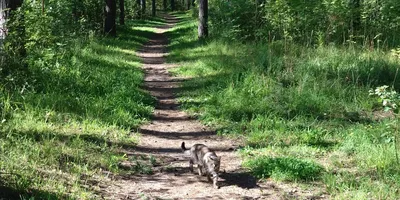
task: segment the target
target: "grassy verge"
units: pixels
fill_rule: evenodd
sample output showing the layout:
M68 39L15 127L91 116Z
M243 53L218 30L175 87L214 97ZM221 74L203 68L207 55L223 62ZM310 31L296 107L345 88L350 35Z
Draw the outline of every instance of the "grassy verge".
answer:
M324 184L327 192L335 199L399 199L400 166L396 158L394 136L396 132L391 124L390 113L384 113L374 97L369 96L368 90L384 84L400 88L396 72L400 65L398 58L387 52L367 50L355 47L322 46L313 48L277 41L267 44L245 44L233 41L224 41L213 38L206 41L197 41L195 20L188 20L190 15L178 15L184 19L169 35L171 39L169 62L180 62L181 67L171 72L179 75L193 78L185 83L181 98L184 108L200 118L205 123L217 128L220 134L242 137L247 141L247 147L240 151L245 160L245 167L249 168L257 177L306 184L316 181Z
M129 158L121 152L123 148L135 147L138 137L129 131L148 119L153 108L154 99L140 88L144 75L140 69L139 59L134 52L144 43L152 32L152 27L164 23L159 19L131 22L119 29L117 38L100 38L96 37L80 38L45 49L39 49L28 52L29 77L27 83L21 88L10 90L2 89L1 101L0 148L0 198L23 199L29 198L42 199L96 199L101 186L108 183L110 176L120 173L126 173L120 163L129 159L134 159L137 164L128 169L130 173L150 173L146 163L148 158Z

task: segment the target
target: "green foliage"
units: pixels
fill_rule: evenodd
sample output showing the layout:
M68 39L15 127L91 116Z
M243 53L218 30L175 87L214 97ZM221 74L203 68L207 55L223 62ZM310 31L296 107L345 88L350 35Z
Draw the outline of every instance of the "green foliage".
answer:
M149 175L154 173L153 172L152 165L153 167L155 162L156 162L154 157L150 156L151 157L140 156L138 157L134 156L130 158L131 162L135 163L134 164L131 168L130 170L131 170L135 173L145 174Z
M374 90L370 89L369 94L372 96L377 96L379 97L378 102L381 103L384 108L385 111L393 110L397 111L398 109L398 105L400 100L400 96L395 90L387 91L387 88L390 86L385 85L383 86L378 87Z
M89 34L62 37L51 31L51 25L42 28L26 27L29 34L38 30L37 34L48 35L47 40L32 35L32 40L27 43L27 56L25 62L30 76L18 76L25 79L25 84L12 83L17 78L15 73L8 74L9 80L0 83L0 185L13 192L4 198L19 198L20 194L23 198L76 199L96 199L99 184L110 184L109 175L125 173L119 163L128 161L128 157L121 152L123 148L133 148L137 142L138 136L130 131L149 118L154 104L154 99L140 88L144 76L140 67L140 61L135 52L147 39L152 32L154 24L163 24L159 19L149 20L149 26L143 21L127 22L126 26L118 29L118 38L105 38L97 36L93 32ZM128 173L151 173L151 165L140 163ZM44 15L42 20L47 21L49 16Z
M281 157L277 158L269 157L258 157L248 161L244 163L244 166L248 168L253 172L256 177L261 178L268 178L270 177L277 180L288 181L315 180L318 179L323 171L323 167L313 162L300 160L295 158L287 157Z
M134 52L128 46L134 47L145 40L141 34L147 33L139 30L131 31L132 34L139 34L134 38L123 34L129 34L129 28L126 29L121 29L121 37L114 39L109 39L91 40L90 44L86 44L81 41L77 41L71 44L77 46L63 47L56 49L43 50L46 57L38 57L29 61L31 70L35 83L32 88L35 93L25 96L26 101L25 106L35 108L39 108L52 111L72 114L72 116L80 116L84 118L100 119L107 123L120 125L129 128L135 126L144 118L148 117L151 109L148 105L154 101L151 98L138 88L141 83L143 75L138 67L140 63ZM61 53L55 53L58 49Z
M206 41L198 41L195 32L196 25L193 21L181 22L170 34L171 44L170 62L180 62L181 68L172 70L176 75L192 77L184 85L181 100L183 107L198 117L205 123L216 128L220 134L236 137L240 137L246 141L248 146L241 152L248 161L246 166L261 178L270 177L280 180L300 180L308 187L316 187L309 183L313 179L303 179L306 173L321 172L314 181L324 184L333 199L380 199L399 199L399 193L395 188L399 187L399 167L394 146L396 127L397 120L391 120L394 114L386 113L377 108L377 100L368 96L369 89L384 85L389 85L398 90L400 86L396 73L400 64L395 50L388 52L349 46L322 45L317 47L309 47L287 40L265 43L255 42L227 41L223 38L212 38ZM319 172L317 166L324 166ZM224 34L221 28L218 34Z
M249 1L243 0L235 1L214 1L210 2L210 15L212 34L230 39L258 39L264 41L273 41L277 40L294 41L298 43L310 45L334 42L346 44L350 44L357 43L362 45L374 47L375 46L389 45L393 46L399 44L396 37L399 32L399 19L400 7L396 0L389 0L381 1L369 0L363 1L349 0L312 0L308 1L288 0L281 0L267 1L253 0Z

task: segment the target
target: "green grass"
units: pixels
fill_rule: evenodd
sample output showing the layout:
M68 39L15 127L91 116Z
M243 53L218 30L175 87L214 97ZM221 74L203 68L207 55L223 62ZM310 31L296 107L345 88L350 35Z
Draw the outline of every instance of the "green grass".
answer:
M243 138L247 143L247 148L240 151L246 161L244 165L258 177L293 182L311 183L307 187L314 187L311 182L317 181L325 185L327 191L333 199L399 199L399 175L400 166L396 159L394 144L395 126L389 125L393 120L383 119L381 107L376 98L369 96L368 90L385 84L400 89L400 82L396 72L400 65L400 60L389 52L377 50L372 51L359 47L329 46L309 47L277 41L264 44L244 43L223 40L212 37L204 41L197 41L196 22L190 19L190 14L179 14L185 20L169 33L171 40L169 62L179 62L181 67L171 71L176 75L191 77L184 85L180 100L184 108L207 124L213 126L223 135Z
M145 21L128 22L126 26L120 27L116 38L91 36L64 41L66 44L59 44L41 49L29 49L27 61L29 68L29 77L22 88L1 85L0 108L1 117L0 132L0 198L45 199L96 199L100 185L109 184L111 175L133 173L152 174L151 167L154 158L131 158L120 152L125 148L133 148L139 139L138 134L130 132L150 118L155 100L140 87L145 76L140 68L140 61L135 52L147 39L152 33L153 27L163 23L161 19L156 18ZM121 168L120 163L127 160L134 164L128 169Z
M276 180L289 181L314 180L318 179L322 172L323 168L315 163L294 158L290 157L281 157L277 158L269 157L257 157L259 158L254 158L244 163L244 166L249 168L249 170L253 172L256 177L261 178L268 178L270 177Z

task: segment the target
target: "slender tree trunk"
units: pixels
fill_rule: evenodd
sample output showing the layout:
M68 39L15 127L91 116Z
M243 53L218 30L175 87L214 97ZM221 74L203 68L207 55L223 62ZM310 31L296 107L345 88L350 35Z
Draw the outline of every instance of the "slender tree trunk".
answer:
M152 0L152 15L153 17L156 16L156 0Z
M72 10L72 14L74 18L74 22L78 22L79 18L78 10L77 1L78 0L74 0Z
M116 36L116 0L105 0L106 5L104 11L105 11L105 15L104 32L106 34L108 34L112 36Z
M136 0L137 8L137 15L140 19L142 17L141 8L141 0Z
M119 0L120 14L119 21L120 19L120 25L125 25L125 0Z
M141 0L141 9L142 15L145 15L146 11L146 0Z
M190 10L191 5L191 1L193 0L188 0L186 1L187 5L187 10Z
M200 39L208 36L208 0L199 0L199 17L198 32L198 36Z
M45 12L45 0L42 0L42 14L46 13Z
M163 0L163 7L164 11L167 11L167 0Z
M170 1L171 5L171 10L174 11L175 9L175 0L172 0Z
M6 27L6 19L7 15L6 11L7 7L6 0L0 0L0 46L1 46L4 39L5 39L7 30Z
M360 0L351 0L351 5L352 21L351 25L352 33L354 36L361 28L361 5Z
M5 8L1 10L0 29L0 39L5 40L8 34L12 34L12 35L9 41L11 47L15 53L19 56L26 57L25 40L25 22L23 14L13 14L17 9L22 6L24 0L0 0L0 6ZM9 27L7 27L6 22L11 22Z
M18 9L21 5L22 7L23 0L6 0L6 4L8 5L8 9L9 7L11 11Z
M195 1L197 0L192 0L192 7L196 6L195 5Z

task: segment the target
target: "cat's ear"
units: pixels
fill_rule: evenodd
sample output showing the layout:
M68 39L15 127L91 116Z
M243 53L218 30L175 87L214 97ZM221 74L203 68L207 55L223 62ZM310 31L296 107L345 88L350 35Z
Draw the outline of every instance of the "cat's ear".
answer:
M210 159L213 160L219 160L219 157L215 156L210 156Z

